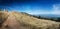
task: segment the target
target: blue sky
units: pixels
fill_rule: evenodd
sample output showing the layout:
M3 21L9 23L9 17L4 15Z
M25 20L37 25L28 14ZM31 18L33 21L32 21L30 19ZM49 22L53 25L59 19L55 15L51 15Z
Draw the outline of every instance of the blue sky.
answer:
M49 14L60 15L60 0L0 0L0 9L4 9L5 8L9 10L10 11L11 11L14 10L12 11L24 12L31 14Z

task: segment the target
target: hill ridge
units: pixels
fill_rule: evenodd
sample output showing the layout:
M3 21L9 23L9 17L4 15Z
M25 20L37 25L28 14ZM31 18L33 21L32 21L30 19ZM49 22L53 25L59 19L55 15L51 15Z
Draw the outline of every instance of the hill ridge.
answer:
M4 22L2 26L4 27L2 29L5 29L6 26L8 27L6 29L59 29L60 28L60 22L51 21L51 20L42 20L42 19L38 19L18 12L10 12L11 13L7 12L6 13L4 12L3 14L5 15L2 15L4 17L5 16L5 18L8 18L5 20L6 21L6 23ZM10 15L8 17L6 17L7 15ZM14 26L13 24L15 24ZM7 24L7 25L4 25ZM11 22L11 21L13 21ZM11 24L11 23L13 23ZM1 15L1 14L0 15ZM5 23L5 24L4 24ZM17 25L18 24L18 25Z

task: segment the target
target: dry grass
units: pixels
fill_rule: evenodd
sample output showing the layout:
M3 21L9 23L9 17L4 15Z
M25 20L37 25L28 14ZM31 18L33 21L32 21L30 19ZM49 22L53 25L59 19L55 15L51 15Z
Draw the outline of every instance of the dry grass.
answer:
M0 21L5 21L8 17L8 12L6 12L0 11Z
M26 15L19 13L13 12L11 13L15 16L22 26L27 28L28 29L59 29L59 25L60 25L59 23L54 21L48 20L36 19L38 18L31 17L27 15Z
M20 29L60 29L60 22L57 22L49 20L38 19L24 14L16 12L11 12L11 14L15 16L17 21L20 23L20 27L23 27ZM5 13L1 12L0 13L0 21L2 21L3 20L4 21L8 18L9 14L8 12L3 12ZM2 17L2 20L1 19Z
M8 13L6 12L0 11L0 27L1 29L2 25L5 21L5 19L6 21L8 17Z

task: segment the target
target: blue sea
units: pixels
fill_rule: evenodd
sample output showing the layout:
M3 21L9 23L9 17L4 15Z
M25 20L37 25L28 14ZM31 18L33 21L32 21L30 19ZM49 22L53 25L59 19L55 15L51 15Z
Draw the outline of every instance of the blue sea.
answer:
M47 17L60 17L60 15L48 14L40 14L36 16Z

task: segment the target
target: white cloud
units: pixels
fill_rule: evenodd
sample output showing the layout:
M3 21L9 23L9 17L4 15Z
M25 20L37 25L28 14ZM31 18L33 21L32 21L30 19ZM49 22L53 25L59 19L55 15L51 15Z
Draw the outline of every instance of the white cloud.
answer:
M30 14L49 14L50 12L49 11L37 10L26 10L25 12L29 13Z
M53 7L53 9L51 13L53 14L60 15L60 4L54 4Z
M51 11L47 10L43 10L39 8L34 8L34 11L32 8L30 11L30 8L24 11L30 14L49 14L60 15L60 4L54 4L52 10Z

